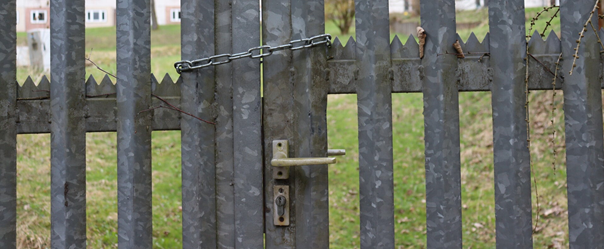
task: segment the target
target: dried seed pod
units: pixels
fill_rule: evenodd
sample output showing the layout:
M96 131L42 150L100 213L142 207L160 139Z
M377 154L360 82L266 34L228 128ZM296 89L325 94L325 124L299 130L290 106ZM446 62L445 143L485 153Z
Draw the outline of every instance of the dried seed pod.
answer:
M465 56L460 44L459 40L455 40L457 41L453 44L453 46L455 49L457 53L457 57L460 58L465 58Z
M426 39L426 35L425 30L421 27L417 27L417 35L419 39L419 55L421 60L424 56L424 50Z

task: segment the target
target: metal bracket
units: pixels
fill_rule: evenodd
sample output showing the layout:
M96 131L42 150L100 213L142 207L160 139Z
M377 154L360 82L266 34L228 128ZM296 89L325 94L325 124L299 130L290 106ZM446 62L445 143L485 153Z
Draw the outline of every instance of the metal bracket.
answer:
M274 192L273 209L274 225L277 226L290 226L290 205L289 190L289 186L285 185L274 185ZM285 201L282 199L285 198Z
M289 149L287 140L274 140L273 143L273 159L271 160L279 159L288 158ZM276 167L274 168L273 169L273 179L288 179L289 177L289 169L284 167Z

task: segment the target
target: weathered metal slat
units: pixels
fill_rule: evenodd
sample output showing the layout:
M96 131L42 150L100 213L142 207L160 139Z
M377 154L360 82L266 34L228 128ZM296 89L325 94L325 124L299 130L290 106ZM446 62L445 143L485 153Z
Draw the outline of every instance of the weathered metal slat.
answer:
M532 231L531 188L530 154L528 146L528 138L526 116L527 112L526 105L527 97L525 80L526 74L526 66L525 59L527 55L524 4L524 0L490 0L489 6L490 37L498 43L491 44L490 60L493 72L492 90L494 162L496 233L496 240L497 248L533 248Z
M117 139L118 183L118 248L152 248L152 201L151 138L153 113L147 110L152 107L151 95L150 20L150 0L117 0L117 80L116 84L117 92Z
M292 170L284 168L278 170L285 171L284 175L289 175L289 179L273 179L273 167L270 162L273 150L272 141L277 140L287 139L289 143L289 153L292 153L296 145L293 139L295 133L294 116L294 103L293 99L294 87L292 83L292 51L284 50L275 53L271 56L264 58L262 66L263 70L263 121L264 177L264 191L265 207L271 211L265 213L265 245L267 249L278 248L295 248L296 244L295 229L275 226L273 216L278 211L274 209L274 185L294 185L290 184L296 180ZM291 0L262 0L262 7L262 35L263 44L274 46L290 42L292 38ZM296 205L290 203L290 214L296 214ZM290 188L290 197L295 195L295 188ZM291 219L291 226L295 227L296 220ZM291 218L296 218L292 215Z
M50 94L51 168L51 243L53 248L86 248L86 122L85 117L86 113L85 80L85 26L84 22L85 10L85 2L76 0L51 1L50 11L51 17L51 75ZM48 81L43 79L44 84L40 84L39 88L45 88Z
M1 212L0 217L0 248L12 249L16 249L16 233L17 179L16 162L17 158L16 143L17 134L16 111L17 102L16 65L16 0L7 0L0 3L0 43L0 208Z
M217 244L218 248L235 248L234 205L234 168L233 119L233 92L232 63L215 66L216 94L216 106L217 110L216 127L216 206L217 232ZM223 0L215 2L215 25L216 39L215 50L216 54L228 54L233 53L232 48L232 8L233 0Z
M216 167L215 144L216 126L202 122L187 115L181 115L182 195L183 215L182 220L183 242L183 248L217 248L216 213L216 194L215 190L216 176ZM215 24L215 1L181 0L182 19L181 24L181 57L185 60L195 59L215 55ZM209 121L215 121L214 100L215 87L214 68L205 68L196 71L183 73L181 89L182 103L182 109L187 112Z
M459 64L457 56L447 51L453 51L452 46L456 40L455 11L455 0L444 0L442 1L421 1L421 9L426 11L421 11L421 23L427 35L425 47L425 54L422 60L423 74L422 78L424 99L425 144L427 239L427 248L462 248L461 187L460 154L458 87L456 87L457 69Z
M393 162L392 133L392 101L391 97L392 85L389 71L391 67L388 0L356 0L355 4L356 14L356 63L359 69L356 87L358 108L359 169L360 216L361 230L361 248L394 248L394 217Z
M294 158L327 157L327 122L326 118L328 85L326 78L326 50L323 46L305 50L293 52L294 80L294 123L296 124L294 136ZM296 238L296 248L329 248L329 221L329 210L328 187L328 169L326 164L318 166L306 166L294 167L295 177L293 197L297 206L295 214ZM292 1L292 29L297 31L292 38L297 39L306 38L325 33L324 5L322 0L309 0L305 1Z
M262 104L260 88L260 63L256 60L239 60L232 63L233 100L234 180L234 202L235 214L234 219L235 233L235 248L264 248L264 228L263 175L262 124ZM260 38L260 8L258 0L234 0L232 7L232 51L244 51L259 44Z
M466 59L459 59L457 80L458 90L462 92L477 91L490 91L491 87L492 72L491 63L488 56L466 56ZM392 59L392 69L393 73L392 90L393 93L407 93L422 92L421 78L425 76L419 58ZM328 60L330 87L329 94L347 94L356 93L355 87L358 68L351 60ZM532 55L540 61L538 62L531 58L531 63L529 65L529 76L530 74L529 87L530 90L551 90L554 75L544 68L548 68L553 72L555 64L558 58L559 54L540 54ZM563 85L561 78L565 75L559 74L560 75L556 83L556 89L561 90ZM604 90L604 80L601 84Z
M492 71L489 55L490 51L490 39L488 34L480 43L474 34L465 43L460 41L466 57L458 60L457 71L458 91L490 91L491 87ZM392 60L392 93L422 92L422 79L424 75L424 71L419 58L418 45L414 37L410 36L404 46L397 37L393 40L391 52ZM551 90L554 69L560 50L560 41L555 33L550 33L546 40L542 40L539 34L536 34L529 45L529 52L534 56L530 58L529 71L530 78L529 85L530 90ZM338 38L330 50L330 58L328 62L330 85L330 94L337 94L356 93L355 83L358 78L358 68L348 54L349 50L355 51L356 44L355 40L349 40L346 45L342 47ZM562 84L561 75L556 84L556 89L561 89Z
M598 39L589 25L585 26L596 0L562 0L560 10L562 37L561 47L563 56L561 71L564 75L565 79L563 87L564 97L566 148L569 241L570 248L604 248L604 218L604 190L601 186L604 182L604 167L602 167L604 156L601 83L600 78L602 69ZM572 75L568 75L573 67L575 49L581 30L585 27L586 31L582 37L575 68ZM591 20L597 28L597 9Z
M19 134L50 133L51 124L50 115L50 100L28 100L26 101L17 101L18 114L16 123ZM89 110L85 120L87 132L113 132L117 131L117 122L116 117L117 115L116 98L98 98L96 99L88 99L85 105ZM154 131L163 130L180 130L180 123L181 115L178 111L162 108L152 110L153 114L153 121L151 126ZM162 98L176 107L180 108L180 98L176 97L164 97ZM166 106L163 102L157 99L153 99L153 106L156 107L161 105ZM197 122L202 122L196 119Z

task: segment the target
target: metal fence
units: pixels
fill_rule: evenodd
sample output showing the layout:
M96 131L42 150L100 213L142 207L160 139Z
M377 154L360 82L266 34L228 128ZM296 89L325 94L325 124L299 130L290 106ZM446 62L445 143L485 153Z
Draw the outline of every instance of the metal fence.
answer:
M16 248L16 134L51 133L51 236L53 248L84 248L86 244L85 132L118 131L118 248L152 248L151 201L151 131L156 130L182 130L182 170L183 248L327 248L329 244L327 167L323 166L272 167L273 141L284 139L289 143L288 157L325 157L327 153L327 94L356 93L358 98L361 248L394 248L394 195L393 186L393 156L392 143L392 93L424 92L427 235L428 248L462 248L460 149L458 91L492 91L494 144L496 239L498 248L532 248L530 153L527 145L526 90L550 90L558 56L562 53L561 72L571 71L577 39L596 1L592 0L563 0L560 7L562 39L552 34L544 40L537 35L526 45L524 0L489 0L490 34L481 42L474 36L461 45L466 58L457 58L452 45L457 39L454 0L421 1L421 23L426 32L425 56L420 60L418 44L413 36L403 45L397 38L390 44L388 0L356 0L356 41L350 39L344 47L336 39L331 49L317 48L295 51L279 51L263 59L242 59L230 63L183 73L175 84L167 76L160 84L150 73L150 0L117 0L117 81L85 79L84 34L84 2L79 0L55 0L51 2L52 58L51 80L45 78L36 86L30 79L21 86L16 85L16 63L15 0L0 2L0 198L0 248ZM604 244L604 166L600 46L594 32L584 33L574 73L557 79L556 89L563 89L567 154L569 238L571 248L602 248ZM218 54L241 52L262 43L274 46L324 33L324 0L262 0L262 12L258 0L195 1L182 0L182 57L185 61ZM289 226L276 225L277 198L287 186ZM191 115L174 111L170 104ZM540 62L525 65L534 57Z

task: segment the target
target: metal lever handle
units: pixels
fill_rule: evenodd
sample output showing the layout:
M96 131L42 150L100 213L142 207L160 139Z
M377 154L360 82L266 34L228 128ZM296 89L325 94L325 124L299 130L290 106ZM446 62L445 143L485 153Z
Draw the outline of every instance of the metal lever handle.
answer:
M301 166L308 165L317 165L334 164L337 162L335 157L316 158L288 158L288 140L273 140L273 158L271 161L271 165L277 167ZM327 154L340 155L345 154L345 150L329 150Z
M295 166L314 165L334 164L337 162L336 158L328 157L324 158L292 158L272 159L271 162L272 166L281 167Z

